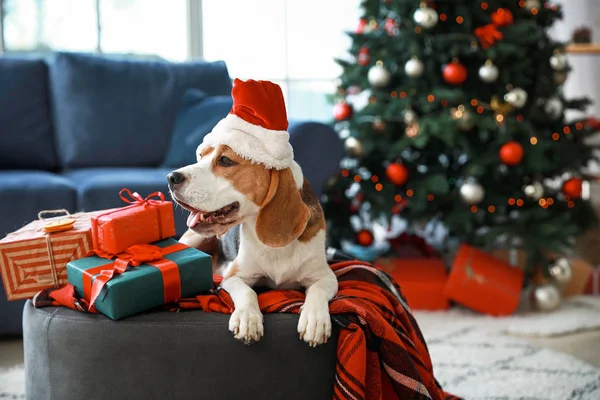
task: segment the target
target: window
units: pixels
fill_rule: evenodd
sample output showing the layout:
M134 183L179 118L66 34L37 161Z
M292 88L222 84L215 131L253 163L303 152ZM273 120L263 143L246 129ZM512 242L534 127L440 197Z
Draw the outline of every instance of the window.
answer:
M329 120L331 107L327 99L334 91L333 81L341 72L333 58L345 55L351 42L344 32L355 29L360 15L359 0L62 0L0 0L2 7L0 49L9 52L34 52L69 51L132 55L147 58L158 57L172 61L182 61L198 57L208 60L225 60L232 77L272 80L282 86L290 118L300 119Z
M326 97L334 92L333 80L342 72L333 59L345 55L351 43L344 31L355 30L360 15L359 0L262 0L258 1L236 0L202 0L203 58L210 60L225 60L232 77L272 80L281 85L286 99L290 118L324 120L330 120L330 107Z
M144 57L158 56L169 60L180 61L189 58L188 49L187 0L0 0L3 7L3 28L4 50L8 52L39 52L60 51L99 52L109 54L129 54Z

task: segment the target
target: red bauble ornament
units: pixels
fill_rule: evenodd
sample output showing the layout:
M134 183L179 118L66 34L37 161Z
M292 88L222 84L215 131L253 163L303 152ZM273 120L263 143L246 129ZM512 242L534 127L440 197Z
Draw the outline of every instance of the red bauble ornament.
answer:
M359 245L366 247L372 245L374 241L374 236L372 232L366 229L363 229L357 233L356 240Z
M351 118L353 112L351 106L345 102L341 102L336 104L333 108L333 115L335 120L338 121L342 121Z
M463 83L467 80L468 73L466 67L458 62L453 62L444 66L443 71L443 77L446 82L453 85L459 85Z
M515 141L511 141L506 143L500 148L499 155L500 159L503 164L512 166L517 165L521 162L524 155L524 150L521 144Z
M370 55L368 47L362 46L359 50L357 57L357 61L359 65L363 66L367 66L370 62Z
M356 33L359 34L363 33L363 32L365 28L368 24L368 21L365 19L363 18L359 20L359 23L356 30Z
M570 178L564 182L563 187L563 194L570 196L571 199L578 199L582 197L583 179L579 178Z
M393 184L397 185L401 185L405 183L408 179L409 173L408 169L405 165L398 163L390 163L386 169L386 174L388 178Z

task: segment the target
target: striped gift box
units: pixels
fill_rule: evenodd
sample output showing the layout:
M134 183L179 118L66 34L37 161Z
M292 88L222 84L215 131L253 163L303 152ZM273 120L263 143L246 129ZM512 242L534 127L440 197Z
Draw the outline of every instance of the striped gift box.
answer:
M0 273L8 300L14 300L31 298L41 290L51 287L59 287L67 283L67 275L66 264L70 261L85 257L92 248L91 217L106 211L73 214L66 217L75 220L73 228L65 232L47 233L42 228L60 218L53 218L35 221L8 235L0 241Z

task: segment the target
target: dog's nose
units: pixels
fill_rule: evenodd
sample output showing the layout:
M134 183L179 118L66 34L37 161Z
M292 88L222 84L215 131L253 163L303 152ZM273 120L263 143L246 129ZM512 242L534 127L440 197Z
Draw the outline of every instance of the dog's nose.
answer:
M167 177L169 185L172 186L182 183L185 179L184 175L181 173L176 171L172 171L174 172L169 173Z

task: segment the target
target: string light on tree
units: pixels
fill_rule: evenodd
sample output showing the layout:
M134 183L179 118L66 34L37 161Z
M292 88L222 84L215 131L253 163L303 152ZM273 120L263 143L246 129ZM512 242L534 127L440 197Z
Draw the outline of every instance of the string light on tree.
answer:
M499 152L499 156L502 163L506 165L513 166L520 164L523 158L524 154L524 150L521 144L515 141L510 141L501 146Z
M464 105L460 105L457 107L451 109L450 113L453 120L457 122L457 126L458 126L460 130L464 132L469 131L473 128L475 123L474 118L472 112L467 109Z
M514 88L504 95L504 100L516 108L520 108L524 107L527 102L528 97L527 93L524 89L520 88Z
M407 76L413 78L417 78L422 75L424 70L424 66L421 60L417 56L413 56L412 58L405 63L404 70Z
M499 71L497 67L491 60L487 60L479 69L478 73L481 80L487 83L491 83L496 81L499 76Z
M389 70L385 67L382 61L377 61L376 65L371 67L368 72L368 80L371 86L378 88L382 88L388 85L391 79L391 74Z
M428 7L426 2L422 1L419 8L415 12L413 16L414 22L423 28L428 29L434 27L437 23L439 18L437 12L432 8Z
M461 185L459 190L461 198L465 204L470 205L476 205L480 203L485 196L485 190L481 184L474 178L469 178Z

